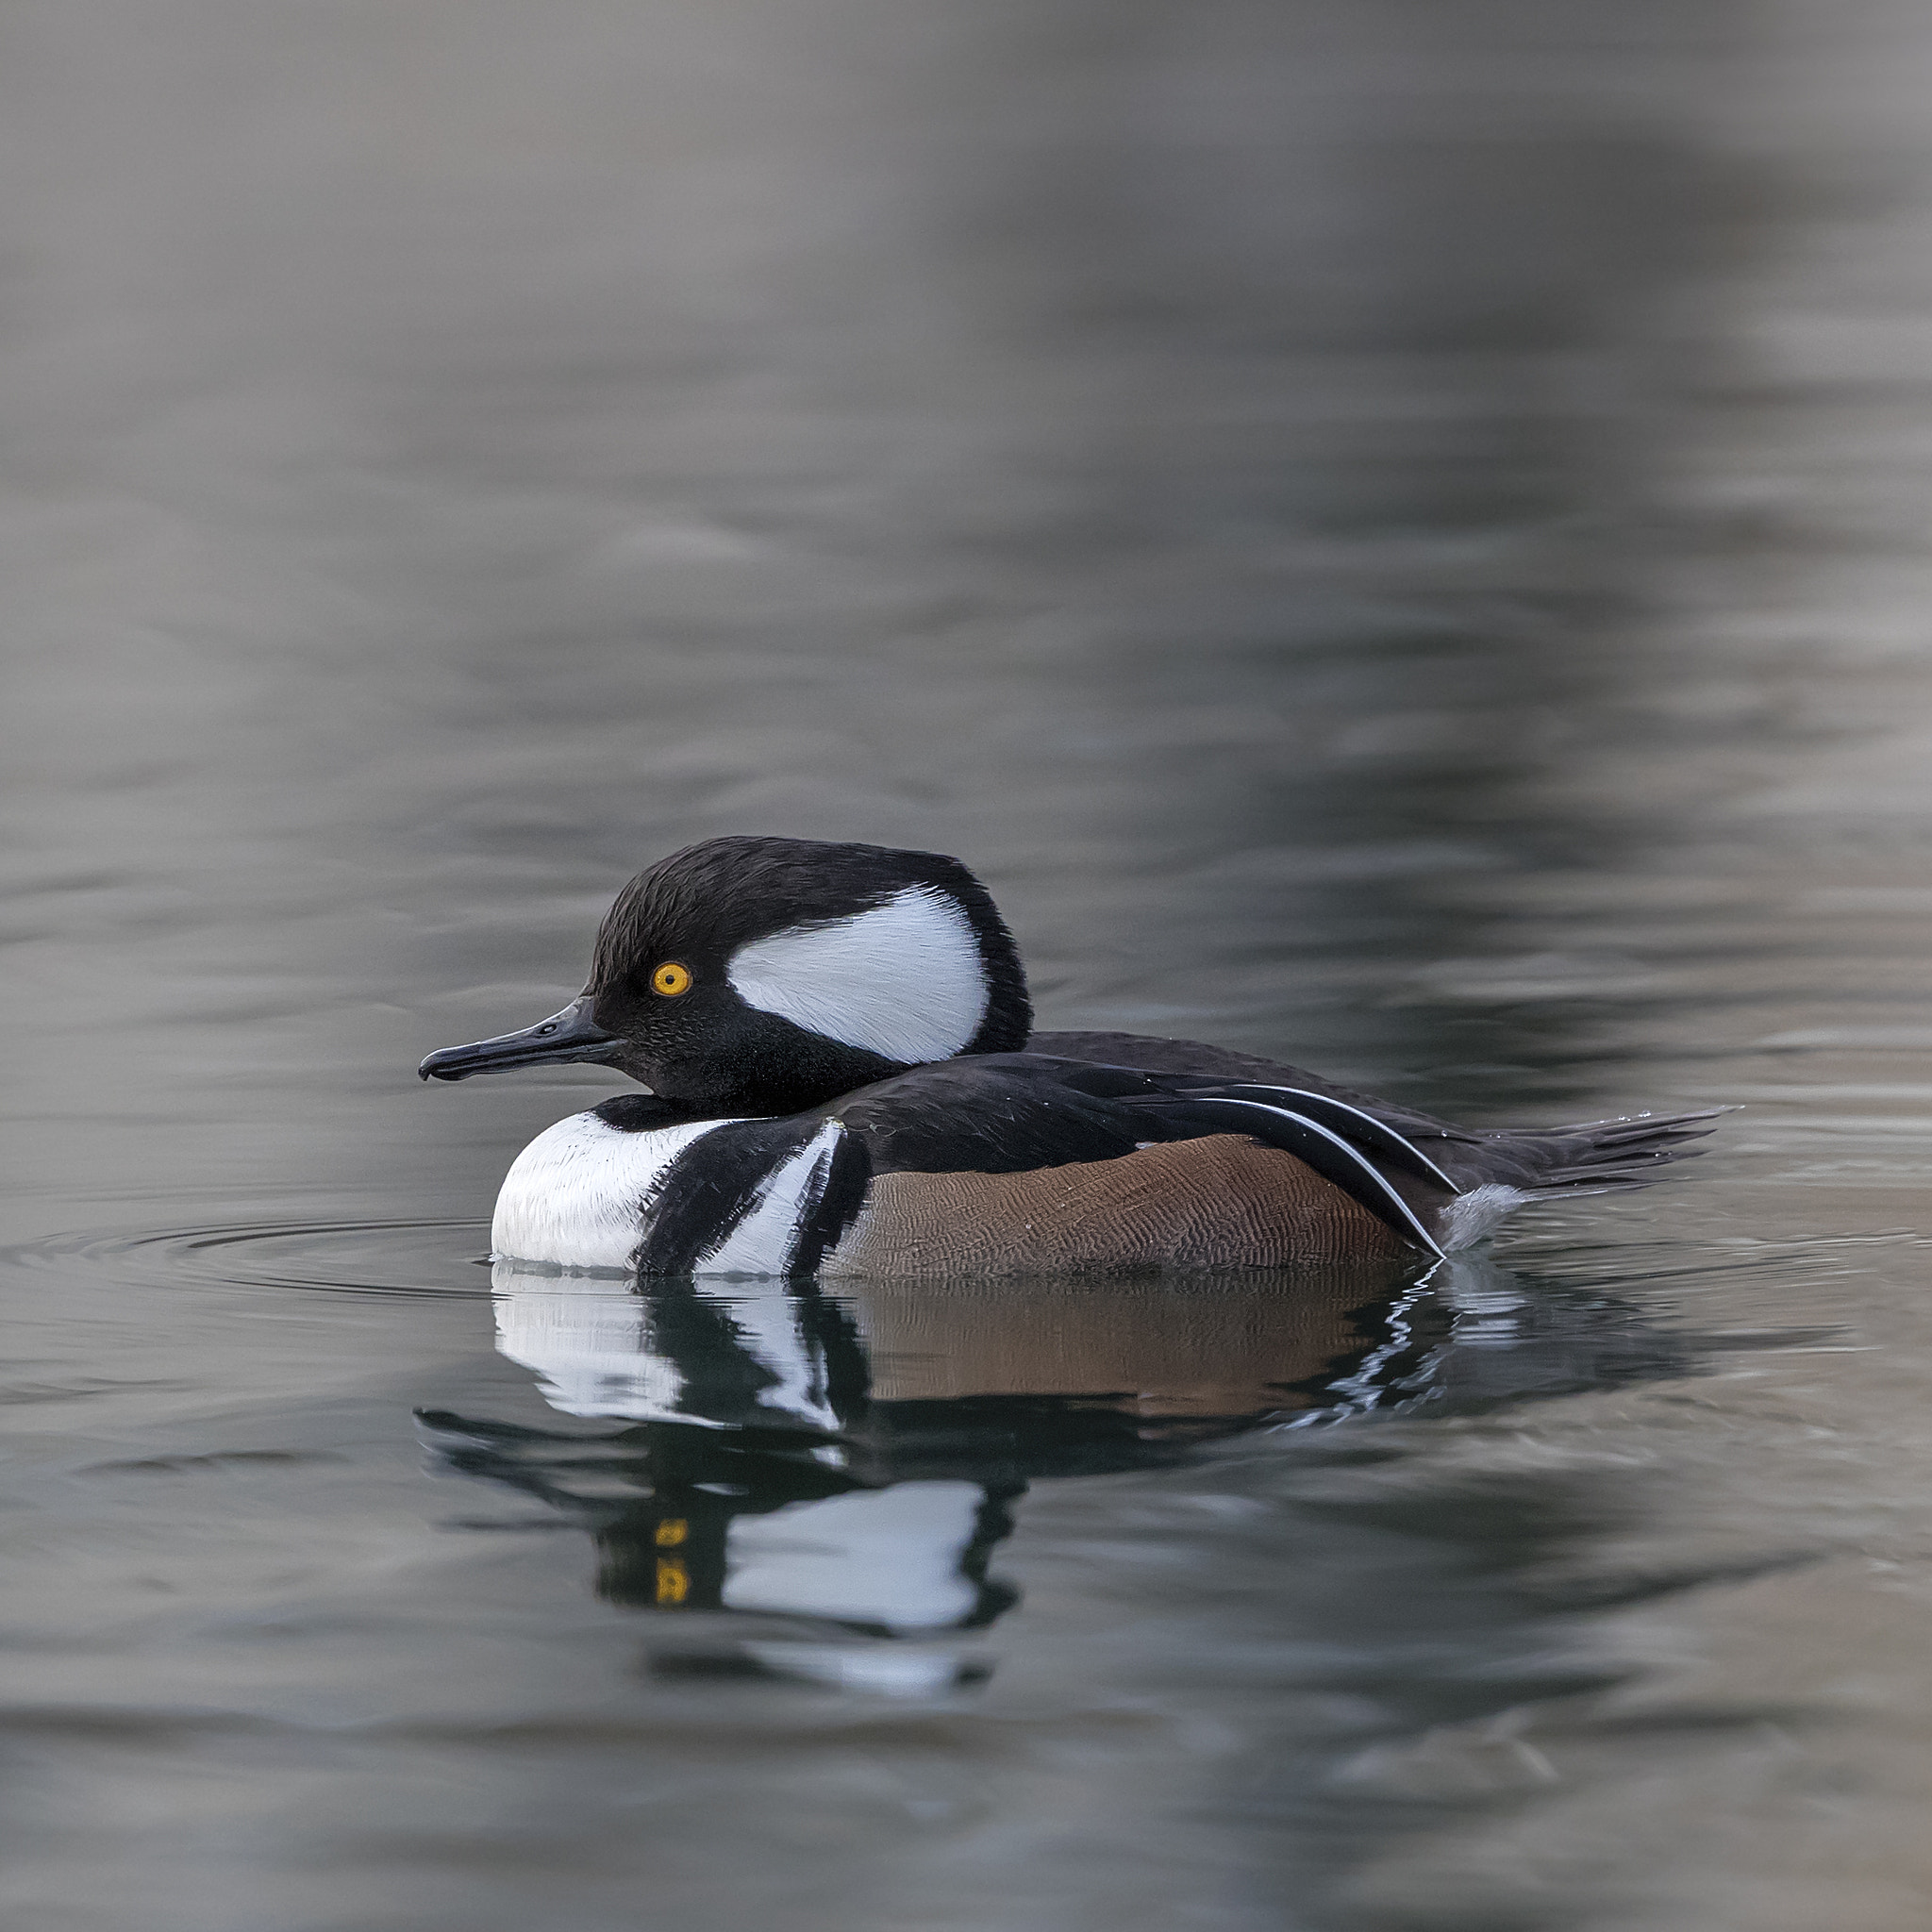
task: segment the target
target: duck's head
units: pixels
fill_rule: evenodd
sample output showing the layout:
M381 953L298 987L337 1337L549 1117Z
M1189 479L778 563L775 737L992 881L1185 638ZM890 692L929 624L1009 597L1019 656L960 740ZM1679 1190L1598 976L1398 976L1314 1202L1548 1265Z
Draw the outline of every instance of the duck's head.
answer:
M585 992L558 1013L520 1032L432 1053L420 1065L422 1077L451 1080L528 1065L579 1061L612 1065L671 1102L703 1112L791 1113L916 1064L1024 1046L1032 1016L1018 951L989 893L964 865L943 855L780 838L725 837L691 846L641 874L619 895L598 932Z

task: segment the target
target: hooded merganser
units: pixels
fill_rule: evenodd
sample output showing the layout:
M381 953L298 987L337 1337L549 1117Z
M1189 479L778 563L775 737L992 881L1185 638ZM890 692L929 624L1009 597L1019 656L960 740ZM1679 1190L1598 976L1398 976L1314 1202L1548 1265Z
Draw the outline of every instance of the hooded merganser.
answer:
M597 933L587 989L560 1012L525 1030L429 1054L419 1072L438 1080L558 1061L608 1064L647 1087L560 1122L529 1143L506 1175L491 1226L497 1255L543 1265L658 1274L941 1275L1219 1267L1418 1257L1467 1246L1524 1201L1645 1185L1724 1109L1538 1129L1462 1129L1286 1065L1196 1042L1107 1032L1036 1032L1016 944L983 885L957 859L934 854L778 838L726 836L675 852L625 886Z

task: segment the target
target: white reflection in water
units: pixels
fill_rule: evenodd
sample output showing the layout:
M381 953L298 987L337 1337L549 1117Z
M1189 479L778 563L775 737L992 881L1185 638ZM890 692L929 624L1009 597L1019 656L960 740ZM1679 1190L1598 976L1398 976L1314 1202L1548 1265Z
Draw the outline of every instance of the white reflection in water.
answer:
M677 1399L684 1380L672 1361L648 1350L645 1338L646 1307L636 1296L609 1284L596 1288L538 1276L518 1287L511 1276L513 1265L499 1259L492 1264L497 1346L504 1355L536 1373L544 1399L564 1414L666 1421L678 1415ZM700 1417L690 1417L696 1425L725 1426Z
M739 1518L729 1527L723 1601L731 1609L783 1611L882 1625L897 1634L963 1623L975 1607L979 1592L960 1572L960 1557L973 1539L987 1494L979 1486L960 1481L916 1481L787 1507L768 1516Z
M658 1345L657 1305L608 1278L543 1273L499 1256L491 1270L499 1348L507 1357L537 1372L545 1399L564 1413L717 1428L756 1424L836 1431L841 1424L828 1404L823 1351L803 1330L797 1295L780 1279L691 1285L688 1310L703 1325L706 1346L737 1354L743 1374L733 1381L755 1389L721 1409L715 1397L694 1399L688 1372Z

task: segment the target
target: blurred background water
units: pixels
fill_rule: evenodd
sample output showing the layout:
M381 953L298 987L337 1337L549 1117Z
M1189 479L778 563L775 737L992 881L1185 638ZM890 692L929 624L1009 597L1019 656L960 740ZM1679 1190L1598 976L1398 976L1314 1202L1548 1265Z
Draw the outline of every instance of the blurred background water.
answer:
M0 917L8 975L0 1900L23 1932L719 1928L1918 1928L1932 1919L1932 1320L1924 1228L1932 935L1932 16L1899 0L1456 0L576 2L17 0L0 18ZM476 1265L496 1179L525 1138L608 1088L589 1069L428 1091L412 1075L424 1050L528 1021L577 988L595 919L629 873L685 840L731 829L857 838L958 852L989 880L1023 941L1048 1023L1172 1032L1270 1052L1480 1124L1743 1101L1701 1169L1643 1197L1544 1210L1451 1274L715 1301L491 1278ZM699 1375L701 1415L663 1412L666 1363ZM810 1361L829 1394L788 1412L783 1360Z

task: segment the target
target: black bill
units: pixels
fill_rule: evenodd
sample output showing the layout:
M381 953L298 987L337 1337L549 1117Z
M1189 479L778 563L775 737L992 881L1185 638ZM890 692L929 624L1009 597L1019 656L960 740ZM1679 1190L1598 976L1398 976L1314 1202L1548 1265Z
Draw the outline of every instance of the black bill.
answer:
M622 1047L623 1040L597 1025L591 1016L591 1001L587 994L549 1018L530 1027L491 1039L434 1051L420 1063L419 1073L422 1078L458 1081L472 1075L541 1064L608 1061Z

